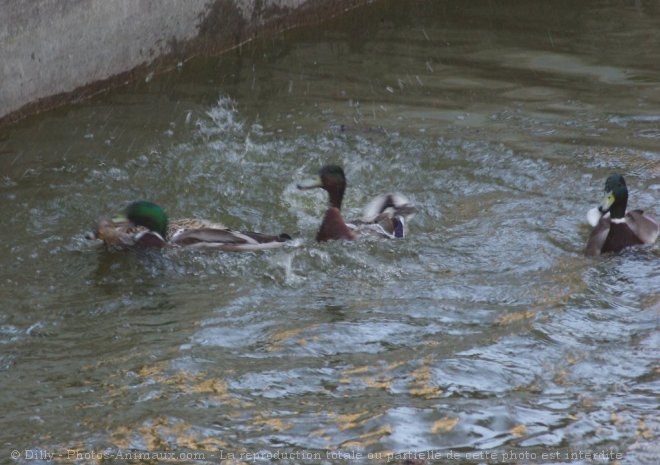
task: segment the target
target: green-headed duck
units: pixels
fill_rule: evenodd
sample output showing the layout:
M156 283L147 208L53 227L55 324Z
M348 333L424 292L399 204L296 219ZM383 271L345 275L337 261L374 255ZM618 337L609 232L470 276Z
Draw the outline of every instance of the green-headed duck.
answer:
M652 244L656 241L659 231L659 226L656 221L641 210L637 210L626 212L628 197L628 190L623 176L619 174L613 174L606 179L605 186L606 196L600 206L589 211L587 217L590 224L594 227L587 242L586 249L587 255L595 256L609 252L618 252L627 247L637 245Z
M180 247L216 249L226 251L248 251L280 247L287 241L291 239L287 234L281 234L277 236L247 231L243 232L233 231L221 224L199 219L180 219L169 222L166 214L160 206L154 203L146 201L138 201L132 203L126 208L126 219L111 220L103 219L99 220L96 229L86 236L90 239L100 239L109 245L122 248L131 247Z

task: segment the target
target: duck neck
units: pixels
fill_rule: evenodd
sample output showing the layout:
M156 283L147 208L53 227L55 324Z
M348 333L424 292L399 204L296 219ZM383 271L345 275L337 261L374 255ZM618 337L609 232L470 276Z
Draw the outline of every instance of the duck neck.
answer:
M618 196L613 204L610 209L610 214L611 218L615 219L624 217L627 205L627 201L628 195L626 191Z
M340 211L343 198L344 194L344 190L345 189L341 188L328 189L329 199L329 206L332 208L336 208Z

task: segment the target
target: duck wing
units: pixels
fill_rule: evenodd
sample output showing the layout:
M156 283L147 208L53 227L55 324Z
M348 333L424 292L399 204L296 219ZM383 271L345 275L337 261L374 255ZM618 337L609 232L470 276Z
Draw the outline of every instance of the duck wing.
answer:
M405 236L405 221L402 217L398 217L387 214L382 214L371 221L367 222L362 219L355 220L347 224L347 227L359 235L368 235L388 238L390 239L401 238Z
M651 244L655 242L659 233L660 227L655 219L644 213L644 210L636 210L626 213L625 220L627 225L639 239L643 244Z
M386 193L378 196L373 199L365 206L361 220L366 223L375 222L378 217L385 213L390 216L403 216L407 222L417 213L417 209L406 197L399 193Z
M205 229L228 229L224 224L210 221L205 219L187 218L181 218L179 219L171 220L168 225L168 238L186 230Z
M262 233L247 231L242 231L241 234L249 237L261 244L273 242L284 242L293 239L288 234L284 233L277 236Z
M585 253L589 256L597 256L601 254L601 251L610 231L611 222L609 217L602 217L592 231L586 245Z
M256 250L279 247L283 245L290 237L284 234L279 236L275 236L251 232L239 232L228 229L212 228L202 228L182 231L171 238L170 242L176 245L186 247L217 249L227 251L245 251Z
M172 243L183 246L187 246L202 243L207 243L211 244L215 243L228 244L243 244L250 243L255 241L249 237L228 229L208 228L180 230L170 239Z
M405 237L407 222L414 217L418 210L408 199L401 194L397 193L386 193L376 197L364 208L362 217L350 223L358 230L391 238L400 238Z

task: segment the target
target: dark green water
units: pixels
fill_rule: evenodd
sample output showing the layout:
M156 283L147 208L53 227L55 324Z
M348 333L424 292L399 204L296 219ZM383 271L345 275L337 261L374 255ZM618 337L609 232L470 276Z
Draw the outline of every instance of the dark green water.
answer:
M223 56L190 60L178 71L34 117L0 131L0 210L3 220L0 253L0 462L38 463L131 463L126 453L188 454L195 463L360 463L394 454L433 452L433 463L611 463L585 454L621 454L620 464L659 463L660 253L657 245L597 260L581 255L589 230L583 217L601 198L604 180L612 171L624 173L630 190L630 205L660 217L660 6L654 2L462 2L429 0L377 2L332 21L255 43ZM172 217L207 217L234 226L299 237L293 246L262 253L232 254L210 252L116 253L82 237L99 215L117 213L138 197L162 203ZM322 192L298 192L294 184L329 162L341 163L347 172L346 217L354 216L373 195L392 190L404 192L420 209L405 241L316 244L313 239L326 202Z

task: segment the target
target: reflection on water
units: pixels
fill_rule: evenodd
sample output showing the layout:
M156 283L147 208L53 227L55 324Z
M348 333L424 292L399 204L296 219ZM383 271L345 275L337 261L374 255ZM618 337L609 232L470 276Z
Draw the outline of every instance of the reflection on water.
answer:
M578 453L610 451L623 454L620 464L656 463L660 274L657 246L594 260L581 255L588 231L583 214L600 200L604 178L614 170L626 174L632 206L645 208L657 217L660 186L658 31L660 10L655 2L466 3L430 1L380 1L327 23L253 44L224 56L193 59L182 70L23 121L0 132L3 239L0 243L0 370L3 461L15 448L26 463L43 452L109 453L131 450L191 453L192 462L231 460L230 454L307 451L338 465L357 455L436 451L438 464L450 453L536 454L536 464L543 453L571 454L558 461L593 463ZM209 217L236 228L286 232L300 239L288 247L263 253L231 254L184 251L116 253L85 241L83 234L99 214L113 214L138 197L163 204L171 216ZM375 193L400 190L421 208L405 241L316 244L313 240L326 200L323 192L299 193L294 184L328 162L342 163L347 174L346 217L354 216ZM305 457L284 463L319 462ZM73 456L79 463L101 462Z

